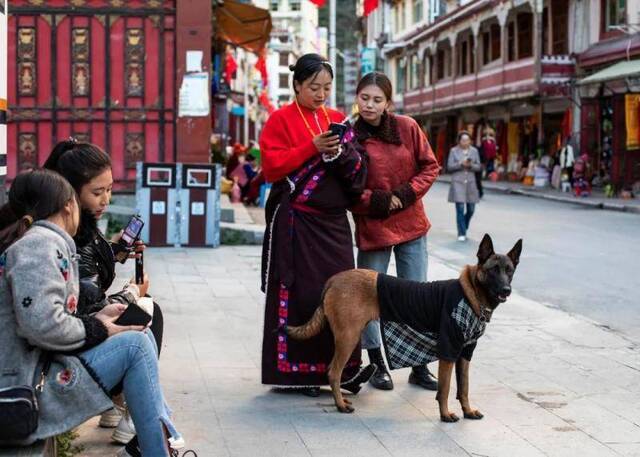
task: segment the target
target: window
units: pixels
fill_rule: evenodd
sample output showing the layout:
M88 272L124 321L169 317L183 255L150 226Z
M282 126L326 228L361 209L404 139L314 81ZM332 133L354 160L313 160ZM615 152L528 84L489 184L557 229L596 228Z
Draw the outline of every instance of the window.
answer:
M280 95L278 98L278 102L282 104L283 103L287 103L289 100L290 96L288 95Z
M611 27L614 26L626 24L626 0L603 0L604 12L604 24L605 28L604 32L609 32Z
M440 80L444 79L445 75L445 53L444 49L438 49L436 55L436 80Z
M516 41L515 24L513 21L508 24L507 29L507 60L510 62L516 60L516 53L515 55L516 47Z
M403 93L405 90L406 70L405 66L401 65L401 60L397 58L396 63L396 79L397 93Z
M550 38L549 33L550 35L549 26L549 11L548 7L543 8L542 25L542 55L548 55L551 53L550 48Z
M424 87L428 87L431 83L431 57L426 55L424 56L422 67L423 77L422 81Z
M491 60L494 61L501 57L501 32L499 24L492 24L490 29L491 37Z
M434 58L431 54L428 59L429 73L429 85L434 84L436 80L437 81L436 77L435 64L435 60Z
M279 7L279 0L270 0L270 7L269 7L271 11L278 11Z
M412 8L413 18L413 23L417 23L421 21L423 18L423 0L413 0Z
M288 67L289 63L289 53L287 52L281 52L279 55L279 65L281 66Z
M555 55L561 55L568 54L568 12L569 6L567 0L555 0L552 4L552 53Z
M518 59L522 59L530 57L533 55L533 41L532 37L533 15L532 13L519 13L517 16L517 23Z
M279 88L280 88L284 89L289 87L289 74L280 74L279 77Z
M420 79L419 77L420 69L419 60L418 56L415 54L411 56L410 63L410 89L415 89L419 88L419 83Z
M292 11L300 11L301 7L301 3L300 0L289 0L289 4L291 12Z
M470 59L470 51L469 40L470 39L466 38L459 44L457 56L458 55L457 75L462 76L466 75L470 73L469 61Z
M492 23L482 34L482 61L484 65L499 59L501 56L501 31L500 26L496 23Z

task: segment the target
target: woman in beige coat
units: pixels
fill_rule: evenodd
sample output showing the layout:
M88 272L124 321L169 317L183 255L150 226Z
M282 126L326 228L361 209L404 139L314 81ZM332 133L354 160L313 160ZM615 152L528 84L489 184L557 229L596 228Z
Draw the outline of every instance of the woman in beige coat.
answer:
M448 201L454 203L456 207L456 216L458 236L458 241L466 241L466 234L472 217L475 210L475 205L479 200L479 195L476 183L475 172L481 171L481 164L478 150L471 145L471 138L469 132L463 131L458 134L458 144L451 149L448 157L447 166L447 170L452 174L451 185L449 193Z

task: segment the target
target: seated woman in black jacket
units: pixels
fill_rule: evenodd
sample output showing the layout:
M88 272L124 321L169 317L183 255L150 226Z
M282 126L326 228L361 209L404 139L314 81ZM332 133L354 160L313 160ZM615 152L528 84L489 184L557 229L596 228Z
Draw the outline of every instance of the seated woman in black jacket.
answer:
M77 234L74 238L79 256L80 290L78 309L79 314L87 314L98 311L109 303L119 303L128 304L135 303L139 297L146 295L149 285L149 279L146 273L143 284L137 285L133 279L120 292L107 296L106 292L115 280L115 265L116 259L111 242L104 237L97 226L97 222L104 214L110 202L113 182L110 157L98 146L88 143L81 143L72 139L57 143L43 167L59 173L68 180L78 194L81 207L81 223ZM117 427L112 437L116 441L126 444L136 433L127 413L121 420L120 416L123 411L111 410L101 416L100 425L104 427ZM156 341L159 353L162 345L163 329L163 315L159 306L154 302L153 319L150 328ZM139 242L135 249L141 251L145 246ZM176 447L181 447L182 442L171 442Z

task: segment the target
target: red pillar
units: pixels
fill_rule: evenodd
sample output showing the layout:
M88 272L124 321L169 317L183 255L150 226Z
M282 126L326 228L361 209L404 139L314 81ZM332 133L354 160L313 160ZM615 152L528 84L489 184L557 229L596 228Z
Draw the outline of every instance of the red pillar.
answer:
M203 51L202 70L210 74L211 58L212 8L210 0L181 0L177 2L177 21L176 25L177 49L176 95L178 99L180 90L186 70L186 63L187 51ZM207 117L178 117L177 124L177 161L188 163L210 163L211 112Z

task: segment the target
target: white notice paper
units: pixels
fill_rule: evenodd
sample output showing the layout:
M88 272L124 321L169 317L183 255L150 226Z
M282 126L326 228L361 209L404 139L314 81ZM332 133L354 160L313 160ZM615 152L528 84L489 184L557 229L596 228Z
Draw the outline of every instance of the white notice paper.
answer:
M152 204L152 214L155 215L163 215L166 213L166 209L165 202L163 201L153 201Z
M191 205L191 214L195 216L201 216L205 215L205 203L203 202L192 202Z
M208 74L204 72L185 74L179 93L179 117L201 117L209 115L209 85Z
M186 72L202 72L202 67L203 51L187 51L186 56Z

